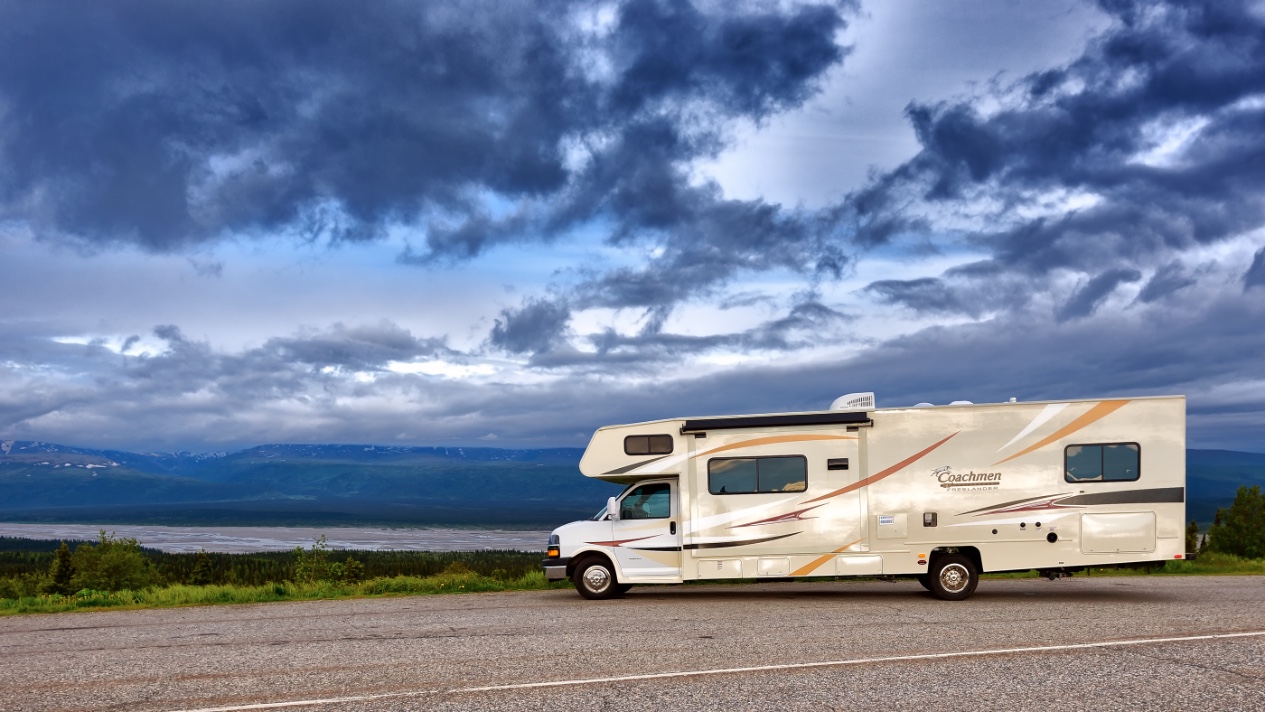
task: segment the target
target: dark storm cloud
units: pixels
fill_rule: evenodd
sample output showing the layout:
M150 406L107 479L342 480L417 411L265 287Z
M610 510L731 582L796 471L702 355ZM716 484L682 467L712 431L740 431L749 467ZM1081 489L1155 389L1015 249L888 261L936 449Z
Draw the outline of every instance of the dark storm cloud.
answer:
M546 352L557 346L564 337L570 318L570 310L565 304L541 299L528 299L520 309L504 309L490 332L489 341L492 346L514 354Z
M1097 275L1080 286L1059 310L1057 316L1059 322L1090 316L1106 298L1122 284L1138 282L1142 277L1139 271L1131 269L1112 269Z
M370 7L330 1L209 3L0 3L0 218L26 222L41 237L91 244L133 243L154 251L171 251L234 234L285 232L310 240L371 240L395 223L425 226L425 243L401 254L404 263L469 258L500 242L548 239L597 217L610 222L619 239L692 240L710 233L713 246L736 212L764 211L766 226L778 227L777 207L726 203L714 191L691 189L683 179L690 162L717 152L733 119L758 120L801 103L814 92L823 73L846 54L834 41L848 4L721 8L676 1L630 0L619 5L611 27L588 32L582 24L598 14L599 3L377 3ZM786 262L817 265L811 245ZM749 262L750 239L734 247L737 262Z
M1183 250L1235 237L1265 225L1265 108L1258 99L1265 91L1265 15L1246 0L1160 3L1104 2L1101 7L1117 21L1070 64L1031 75L1009 87L994 87L1001 108L984 110L975 98L932 104L912 103L906 111L922 148L914 158L852 195L841 209L852 222L858 245L881 245L903 235L928 231L929 215L951 213L982 199L988 205L986 219L1005 226L968 236L975 245L991 252L993 261L1006 269L1038 277L1060 268L1095 274L1112 269L1161 268ZM1031 219L1017 219L1015 212L1054 192L1094 195L1092 204ZM935 292L937 284L876 287L893 298ZM1185 129L1191 137L1171 155L1146 156Z
M740 275L783 268L815 278L837 278L851 260L839 247L838 225L821 215L802 211L789 211L762 201L722 200L716 187L687 188L685 176L677 176L680 186L675 195L691 197L688 206L664 224L672 230L661 254L642 266L616 269L584 281L574 289L578 307L667 307L694 295L709 293Z
M1160 268L1147 283L1140 292L1138 298L1140 302L1149 303L1162 299L1180 290L1195 284L1196 280L1186 274L1183 266L1180 262L1174 261Z
M418 358L452 354L441 339L418 339L406 330L390 322L384 321L376 325L349 327L337 323L327 332L296 338L274 338L267 341L261 350L286 362L295 362L321 367L333 366L357 370L379 370L392 361L410 361Z
M945 280L938 278L921 278L912 280L880 280L872 283L865 288L874 293L884 302L901 304L919 312L936 313L978 313L977 307L965 302Z
M531 361L531 365L553 367L570 366L593 369L594 374L608 368L648 370L660 369L667 363L721 349L788 351L819 345L823 339L836 337L841 327L855 320L853 316L841 312L817 301L816 295L808 294L792 307L786 316L764 322L744 331L699 336L665 332L665 322L670 313L662 308L647 311L645 324L638 334L625 335L608 328L587 338L596 351L583 352L568 348L557 348L557 342L549 341L539 344Z
M1248 270L1244 275L1243 280L1245 290L1260 286L1265 286L1265 247L1255 253L1254 258Z
M931 314L960 314L977 318L994 311L1009 311L1023 307L1029 300L1029 285L1027 281L1007 273L993 262L981 262L947 271L944 277L907 280L882 280L871 283L864 289L885 303L900 305L918 313Z

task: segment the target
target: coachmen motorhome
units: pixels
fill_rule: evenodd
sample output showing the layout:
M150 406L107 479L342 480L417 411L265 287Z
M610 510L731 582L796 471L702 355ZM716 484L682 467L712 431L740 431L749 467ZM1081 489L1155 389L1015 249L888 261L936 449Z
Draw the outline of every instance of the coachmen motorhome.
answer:
M1185 557L1185 400L1183 396L939 406L875 409L872 394L854 394L838 399L829 411L728 417L681 418L599 428L579 464L583 475L628 485L594 519L564 525L551 533L544 567L549 580L571 579L582 596L592 599L616 597L635 584L668 584L694 580L864 576L913 577L940 599L960 600L972 595L981 572L1036 570L1052 578L1091 566L1158 562Z

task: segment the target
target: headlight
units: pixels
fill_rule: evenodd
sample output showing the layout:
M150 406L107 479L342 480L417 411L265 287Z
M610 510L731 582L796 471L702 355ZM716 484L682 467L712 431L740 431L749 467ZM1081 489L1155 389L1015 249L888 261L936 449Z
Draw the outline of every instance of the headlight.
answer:
M555 547L560 545L560 536L555 533L551 533L548 540L548 546Z

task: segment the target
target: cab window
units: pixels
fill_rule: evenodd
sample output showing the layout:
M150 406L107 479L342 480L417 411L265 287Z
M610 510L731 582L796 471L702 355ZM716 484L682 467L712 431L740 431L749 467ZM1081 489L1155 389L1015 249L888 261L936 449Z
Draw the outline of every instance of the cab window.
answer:
M620 501L620 519L643 519L666 518L671 517L671 487L669 483L651 483L635 487Z

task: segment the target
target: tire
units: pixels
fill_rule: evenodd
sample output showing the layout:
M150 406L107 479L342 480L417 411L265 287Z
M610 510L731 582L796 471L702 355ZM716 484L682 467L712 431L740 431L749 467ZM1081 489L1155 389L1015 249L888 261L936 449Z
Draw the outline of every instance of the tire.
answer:
M632 584L618 584L616 587L618 594L621 595L628 592L632 588Z
M601 559L592 558L583 561L574 569L572 580L579 594L583 597L590 600L602 600L617 597L622 593L621 586L616 579L611 565Z
M934 558L927 576L928 589L934 596L942 600L959 601L968 598L974 591L978 583L979 574L974 562L967 557L960 554L945 554Z
M925 574L915 577L919 584L926 590L931 591L931 586L929 576Z

